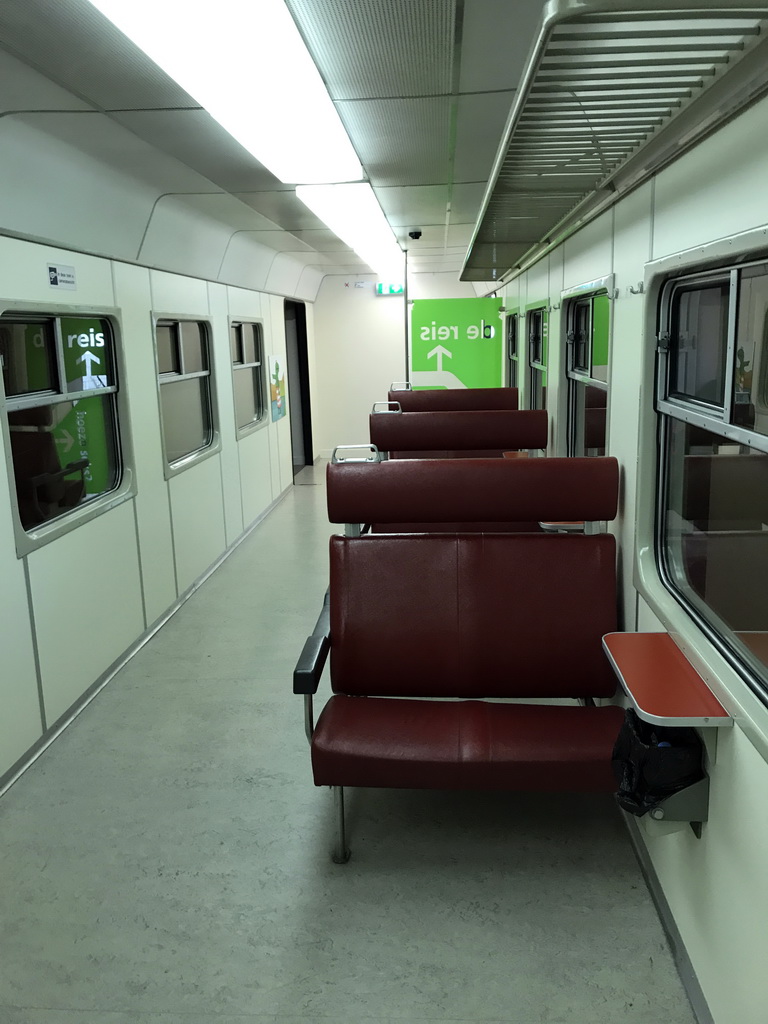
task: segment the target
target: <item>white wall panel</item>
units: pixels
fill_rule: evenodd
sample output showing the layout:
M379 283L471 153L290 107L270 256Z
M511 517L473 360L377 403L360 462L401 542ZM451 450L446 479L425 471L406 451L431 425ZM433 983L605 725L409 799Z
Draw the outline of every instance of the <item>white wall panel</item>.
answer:
M164 455L161 438L158 390L154 356L154 340L149 312L151 308L149 270L124 264L114 264L116 300L121 310L122 339L126 369L126 383L130 404L130 425L122 424L123 432L129 427L133 442L134 461L138 487L136 510L147 626L156 621L176 599L176 590L168 493L164 473Z
M231 236L218 275L220 281L250 289L265 289L271 269L277 255L275 251L255 241L248 232L237 232Z
M29 608L23 562L16 555L9 497L11 484L7 475L5 446L0 442L0 650L2 654L2 669L0 678L0 777L8 770L42 734L42 728Z
M329 456L335 446L341 444L367 443L369 438L368 416L374 402L385 400L390 382L405 380L404 303L400 297L375 297L373 277L328 277L324 278L314 309L314 329L317 360L312 410L315 454ZM362 288L354 287L356 280L363 284Z
M266 291L285 296L292 296L296 294L300 277L304 268L303 264L298 263L293 257L285 253L278 253L270 268L265 287Z
M209 313L208 289L206 281L161 271L153 270L150 274L152 301L152 312L207 317Z
M716 1024L763 1024L766 1018L765 965L768 961L768 930L765 923L765 909L768 904L768 873L765 868L768 851L768 818L763 811L768 803L768 767L737 726L719 731L715 764L711 772L710 818L699 841L688 828L669 836L645 838L656 871L664 881L665 893Z
M270 456L270 427L265 427L242 437L236 446L239 460L242 495L242 516L246 529L271 504L273 497Z
M641 632L662 632L666 631L664 625L661 621L654 613L642 597L636 596L637 608L637 622L636 631ZM631 608L628 602L627 609L627 613L630 618L627 628L631 630Z
M155 206L138 257L143 264L165 268L214 280L218 277L220 266L233 231L229 223L218 220L215 214L222 199L232 201L231 197L215 195L187 197L174 195L161 197Z
M0 149L4 155L0 167L0 222L6 230L53 241L65 241L70 248L88 252L103 253L125 259L135 259L155 200L162 188L146 178L145 165L157 170L158 153L107 117L97 113L42 113L9 115L0 119ZM172 161L183 172L175 176L180 181L200 181L199 177ZM160 158L170 164L170 158Z
M476 298L477 294L473 282L463 282L458 280L458 275L454 273L414 273L409 275L409 299ZM487 289L482 289L479 294L484 295Z
M261 293L241 288L229 286L227 292L229 316L234 319L238 318L257 319L261 318L263 314L263 306Z
M314 267L304 267L301 274L297 285L297 289L294 297L303 301L311 303L315 301L324 275L322 271Z
M526 285L525 300L526 305L537 304L548 304L549 294L549 257L547 256L528 270L525 276Z
M65 534L27 556L46 714L49 725L62 715L82 694L143 632L144 624L133 502L125 503Z
M110 262L106 260L45 245L0 236L0 264L2 268L2 278L0 282L0 298L4 299L73 307L100 306L115 306ZM74 268L76 286L74 290L64 290L51 286L48 271L48 264L63 265Z
M768 157L768 100L762 100L662 172L657 178L656 190L653 259L768 223L768 191L765 186Z
M597 278L606 276L613 272L612 235L612 212L608 211L564 242L564 288L570 288Z
M220 461L220 456L210 457L169 479L168 484L171 502L174 544L179 594L183 594L212 564L224 551L226 546Z
M215 379L218 411L218 422L222 443L220 458L224 503L226 538L227 547L242 533L243 525L239 461L237 449L231 354L228 321L228 299L226 286L209 283L209 305L212 317Z
M611 304L611 346L608 445L608 454L615 456L621 467L621 485L619 517L611 529L618 539L621 604L624 628L635 629L635 589L633 583L633 569L636 528L636 473L639 438L639 417L641 400L652 402L652 394L643 399L643 323L645 300L643 295L633 294L628 290L643 280L644 264L650 255L652 185L648 183L630 195L615 209L614 274L618 297ZM652 392L653 382L648 381L647 389Z

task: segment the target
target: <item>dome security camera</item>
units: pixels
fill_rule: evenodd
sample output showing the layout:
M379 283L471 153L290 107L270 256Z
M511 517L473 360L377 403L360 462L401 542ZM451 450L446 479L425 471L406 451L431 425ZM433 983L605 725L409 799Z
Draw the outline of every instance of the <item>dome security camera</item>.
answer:
M419 240L422 236L422 231L419 229L415 229L408 232L410 238L414 240Z

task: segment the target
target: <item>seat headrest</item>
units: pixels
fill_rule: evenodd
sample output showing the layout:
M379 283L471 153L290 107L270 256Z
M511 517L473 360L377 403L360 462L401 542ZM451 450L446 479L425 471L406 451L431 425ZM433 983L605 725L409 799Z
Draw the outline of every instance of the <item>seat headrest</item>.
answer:
M426 412L374 413L370 415L370 440L382 451L506 450L526 448L545 448L548 440L548 416L544 410L470 410L451 412Z
M473 460L399 460L376 463L351 463L329 464L327 472L327 495L329 518L332 523L391 523L589 521L607 521L615 518L618 504L619 468L614 457L590 458L479 459Z
M388 402L398 402L404 412L459 411L482 410L518 410L518 388L455 388L453 389L423 390L419 391L394 389L388 392Z

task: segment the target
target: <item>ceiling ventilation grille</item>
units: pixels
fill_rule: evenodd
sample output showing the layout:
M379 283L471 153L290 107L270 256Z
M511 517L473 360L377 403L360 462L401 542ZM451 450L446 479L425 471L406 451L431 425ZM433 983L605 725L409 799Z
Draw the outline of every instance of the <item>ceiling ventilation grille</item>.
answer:
M461 277L465 280L496 282L518 273L541 256L548 246L596 214L768 89L768 6L721 1L716 6L706 0L676 0L673 6L662 0L555 0L546 6L542 29L528 62L500 146Z

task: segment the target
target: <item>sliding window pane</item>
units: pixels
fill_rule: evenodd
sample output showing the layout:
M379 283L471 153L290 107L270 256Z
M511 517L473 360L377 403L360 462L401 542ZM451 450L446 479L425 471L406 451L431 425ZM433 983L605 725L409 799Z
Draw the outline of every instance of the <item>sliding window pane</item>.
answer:
M259 361L258 350L258 326L254 324L247 324L243 326L243 362L252 364Z
M715 406L723 406L725 399L726 352L727 344L729 281L725 280L708 286L678 290L673 297L669 387L669 395L696 400Z
M39 322L14 322L8 321L0 325L0 355L5 393L7 397L57 390L57 378L55 352L55 335L52 321Z
M212 440L212 429L208 393L209 377L196 377L188 379L171 380L167 383L162 383L160 389L165 449L168 462L173 463L208 446Z
M247 367L234 373L234 391L237 428L241 428L247 426L260 417L260 412L258 406L258 398L253 368Z
M179 325L181 336L181 341L183 357L183 373L188 374L206 371L208 368L206 359L204 326L199 322L182 321Z
M180 372L179 351L175 324L166 324L158 323L156 327L156 342L158 362L158 370L160 374Z

